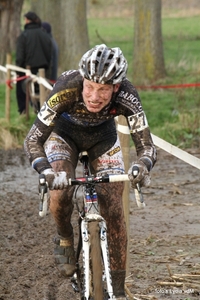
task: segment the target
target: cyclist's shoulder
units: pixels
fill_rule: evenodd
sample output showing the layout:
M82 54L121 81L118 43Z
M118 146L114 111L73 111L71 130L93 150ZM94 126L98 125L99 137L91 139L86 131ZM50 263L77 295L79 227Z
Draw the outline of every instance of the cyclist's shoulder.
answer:
M67 81L76 80L74 81L78 80L82 80L82 76L81 76L79 71L77 70L66 70L68 71L64 71L59 78L61 80Z
M58 81L54 84L60 87L62 87L66 89L69 88L77 88L81 85L82 87L82 81L83 83L82 77L79 72L78 70L69 70L64 72L63 72L57 80Z
M50 106L50 102L52 106L58 105L62 102L63 104L63 101L68 99L67 103L70 105L70 103L74 102L75 98L79 97L81 95L83 84L83 80L78 70L71 70L62 73L55 83L52 90L49 95L47 102Z
M55 95L53 94L58 93L60 92L64 93L68 90L75 90L75 88L77 92L82 90L83 81L81 76L78 70L70 70L65 72L64 72L59 76L57 80L54 84L53 88L50 94L50 96Z
M116 100L121 102L121 99L124 99L126 103L128 100L128 102L134 99L138 99L140 102L140 98L136 88L128 79L124 79L120 85L119 90L118 89Z
M126 79L121 82L119 90L120 91L124 90L122 91L129 93L138 94L136 87L126 78Z

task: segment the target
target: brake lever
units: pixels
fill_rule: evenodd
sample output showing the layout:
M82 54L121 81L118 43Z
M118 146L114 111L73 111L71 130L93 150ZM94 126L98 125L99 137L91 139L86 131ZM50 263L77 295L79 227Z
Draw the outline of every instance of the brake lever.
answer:
M146 205L144 201L143 195L141 189L140 184L138 183L136 183L136 189L134 189L136 202L139 208L144 208ZM139 168L137 166L133 166L132 173L134 178L136 178L139 172Z
M38 185L39 193L39 215L42 217L46 216L48 209L48 187L45 176L44 174L39 174L39 187Z

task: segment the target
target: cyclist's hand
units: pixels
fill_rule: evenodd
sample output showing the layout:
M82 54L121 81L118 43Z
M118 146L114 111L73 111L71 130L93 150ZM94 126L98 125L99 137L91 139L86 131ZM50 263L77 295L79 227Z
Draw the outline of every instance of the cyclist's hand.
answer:
M50 190L56 190L60 189L61 190L67 187L68 186L67 173L64 171L55 172L54 170L49 168L43 171L42 174L44 174Z
M136 184L139 184L141 188L142 186L145 187L146 187L150 185L150 176L146 166L142 161L138 161L134 162L128 171L128 175L131 183L131 185L134 189L138 188L136 186ZM135 174L134 170L137 170L136 174Z

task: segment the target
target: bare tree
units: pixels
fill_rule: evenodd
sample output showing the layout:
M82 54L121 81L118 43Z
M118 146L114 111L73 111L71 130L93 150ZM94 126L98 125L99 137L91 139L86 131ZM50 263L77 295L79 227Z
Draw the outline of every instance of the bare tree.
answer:
M165 76L165 71L163 51L163 47L161 25L161 0L134 0L134 46L133 69L133 77L134 83L140 84L145 82L151 82Z
M6 54L14 52L16 47L16 39L20 32L20 18L23 2L23 0L0 0L0 65L5 65L6 61ZM0 73L0 77L2 77L1 75Z
M79 61L84 52L88 50L89 46L89 42L87 24L87 0L45 0L31 0L31 9L37 13L42 20L50 23L52 27L52 33L54 37L58 44L59 50L59 73L65 70L72 69L77 69Z

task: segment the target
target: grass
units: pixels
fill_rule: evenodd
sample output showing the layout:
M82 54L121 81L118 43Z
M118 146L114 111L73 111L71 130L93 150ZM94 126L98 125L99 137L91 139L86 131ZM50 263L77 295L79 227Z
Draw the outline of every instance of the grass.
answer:
M122 50L130 65L132 64L133 48L133 18L111 18L106 21L106 23L104 19L88 19L88 25L90 42L90 46L92 47L97 44L105 43L107 45L111 47L120 47Z
M143 107L146 113L152 133L181 148L196 147L200 147L200 140L199 136L200 130L200 123L199 119L200 111L200 102L199 87L195 88L184 88L152 90L138 90L139 94L141 98ZM155 83L159 85L169 85L189 83L200 83L200 34L198 30L199 26L199 16L189 17L166 17L162 19L162 23L163 45L166 71L167 75L166 78ZM103 41L111 46L119 46L123 51L129 63L128 77L131 81L134 72L132 60L133 50L133 19L129 17L122 19L109 19L108 27L106 31L104 20L100 20L93 19L89 20L89 31L91 46L99 43Z
M200 95L199 91L200 87L192 88L160 89L158 90L138 90L152 133L181 148L200 147L200 123L199 119L200 111ZM198 32L199 26L199 16L179 17L168 17L164 16L162 20L162 25L163 41L165 64L167 77L155 83L161 85L192 83L200 82L200 33ZM133 67L133 38L134 30L132 17L127 17L123 18L110 18L105 22L104 18L89 19L88 24L90 43L91 47L97 44L104 43L112 47L117 46L121 48L129 63L128 78L132 81L133 74L135 71ZM28 131L35 117L32 112L31 119L27 121L25 117L18 114L14 88L11 93L11 120L9 125L5 118L5 103L1 100L0 107L0 124L1 128L11 133L11 138L14 137L14 141L22 146L24 137ZM5 86L0 84L0 95L1 99L5 99ZM4 147L3 142L5 139L0 138L0 147Z
M1 131L0 138L0 148L8 149L11 148L18 147L22 147L23 145L24 139L30 128L35 118L35 115L32 109L30 107L30 118L27 120L25 115L19 115L18 110L16 98L15 94L15 86L12 87L14 87L11 91L10 104L10 118L11 119L7 120L5 110L5 85L1 83L0 88L0 127Z

